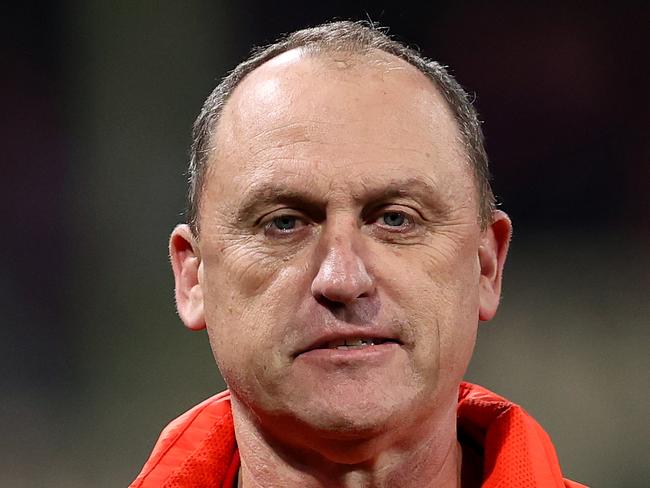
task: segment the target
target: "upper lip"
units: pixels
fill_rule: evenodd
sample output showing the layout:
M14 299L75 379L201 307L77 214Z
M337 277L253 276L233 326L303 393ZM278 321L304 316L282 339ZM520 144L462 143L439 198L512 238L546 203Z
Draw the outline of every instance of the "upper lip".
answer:
M400 344L402 343L396 333L382 328L369 326L362 328L353 328L342 330L332 330L322 334L312 340L306 341L307 345L299 348L294 357L312 350L326 347L330 342L358 339L378 339L396 342Z

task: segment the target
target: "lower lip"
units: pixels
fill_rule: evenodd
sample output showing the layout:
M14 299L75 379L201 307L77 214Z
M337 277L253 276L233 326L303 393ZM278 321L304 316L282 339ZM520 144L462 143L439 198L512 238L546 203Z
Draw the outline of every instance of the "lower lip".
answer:
M340 364L346 364L354 362L381 362L386 360L396 352L398 351L401 345L394 342L386 342L381 344L366 346L358 348L348 349L324 348L311 350L297 356L295 360L300 360L319 363Z

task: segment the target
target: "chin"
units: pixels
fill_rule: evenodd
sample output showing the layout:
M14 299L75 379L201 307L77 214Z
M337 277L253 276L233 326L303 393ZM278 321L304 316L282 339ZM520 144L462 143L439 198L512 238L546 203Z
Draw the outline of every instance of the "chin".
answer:
M308 429L323 438L338 439L356 439L379 435L397 427L406 414L410 410L408 397L403 397L398 401L392 401L390 396L380 393L376 395L363 395L357 390L356 394L342 395L324 395L320 393L318 397L308 402L304 403L305 407L298 412L294 412L295 418Z

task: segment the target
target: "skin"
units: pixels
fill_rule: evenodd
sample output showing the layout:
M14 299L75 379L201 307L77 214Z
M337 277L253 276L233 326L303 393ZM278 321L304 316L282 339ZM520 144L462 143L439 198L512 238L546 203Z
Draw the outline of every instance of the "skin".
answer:
M200 210L200 237L193 236L187 225L179 225L171 236L170 251L176 283L177 308L183 321L191 330L206 327L218 366L231 391L237 441L241 453L243 486L458 486L461 458L456 435L456 404L458 387L472 354L479 320L489 320L496 313L511 227L506 214L497 210L486 230L480 228L475 184L452 114L436 88L421 72L392 55L376 52L369 56L314 54L293 50L274 58L248 75L233 93L214 132L214 146ZM388 338L396 342L349 351L306 351L327 341L359 335Z

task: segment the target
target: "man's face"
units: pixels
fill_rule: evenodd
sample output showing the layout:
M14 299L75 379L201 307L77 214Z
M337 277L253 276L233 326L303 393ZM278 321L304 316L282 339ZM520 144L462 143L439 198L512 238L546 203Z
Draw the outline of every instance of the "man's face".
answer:
M200 211L200 236L195 246L202 311L218 366L234 396L260 418L303 425L335 435L389 429L405 417L419 419L434 407L449 409L456 403L456 389L471 356L479 317L481 268L479 253L482 235L478 220L475 184L451 113L433 84L413 67L383 52L369 59L331 55L304 56L297 50L281 55L252 72L234 92L215 131L214 144Z

